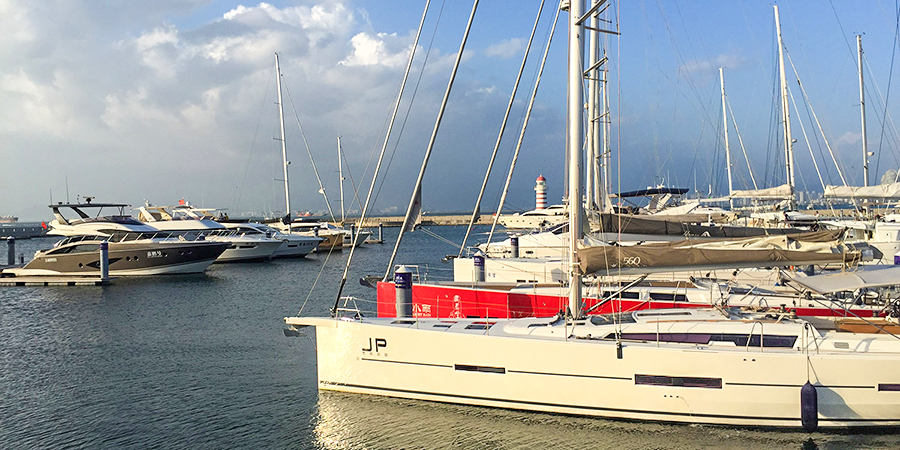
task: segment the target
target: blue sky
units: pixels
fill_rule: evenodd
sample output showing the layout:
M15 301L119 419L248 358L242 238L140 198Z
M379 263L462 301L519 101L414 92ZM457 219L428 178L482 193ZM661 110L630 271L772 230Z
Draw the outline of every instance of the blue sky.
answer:
M109 202L172 204L180 198L235 214L283 209L280 182L273 70L275 50L281 53L284 80L291 99L285 101L294 210L325 210L296 121L300 120L333 208L339 208L336 138L340 134L351 176L358 185L370 180L372 152L379 142L425 1L217 1L95 2L0 0L0 182L0 213L29 218L47 218L46 203L87 194ZM773 117L774 24L772 2L671 1L613 2L620 37L609 39L614 150L622 165L615 184L625 190L662 183L725 193L718 67L724 66L729 100L755 175L762 186L783 181ZM861 183L859 106L854 35L861 33L870 71L866 73L872 180L900 164L893 130L883 127L883 98L892 86L887 111L894 109L897 86L889 83L895 51L896 4L887 1L831 2L779 2L786 46L822 128L850 184ZM464 211L473 205L540 1L482 1L424 186L425 210ZM432 1L413 75L422 78L374 210L405 209L472 3L447 1L435 32L440 1ZM560 29L553 45L508 202L511 208L528 209L534 205L533 180L541 173L548 179L550 201L561 199L564 185L565 41ZM483 211L495 207L534 78L535 69L556 5L548 2L517 102ZM794 119L799 190L822 190L798 119ZM812 121L803 120L825 183L839 183L837 172ZM751 187L733 129L731 135L736 188ZM802 112L808 110L794 79L791 90ZM421 65L433 33L435 39L423 74Z

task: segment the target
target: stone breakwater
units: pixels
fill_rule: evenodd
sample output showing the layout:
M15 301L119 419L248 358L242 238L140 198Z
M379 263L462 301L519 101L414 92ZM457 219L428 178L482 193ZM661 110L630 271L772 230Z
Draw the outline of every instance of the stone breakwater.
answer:
M451 214L443 215L439 214L433 215L425 214L422 218L421 225L430 226L457 225L467 225L471 219L471 214L461 214L455 215ZM404 216L383 216L381 217L374 217L366 218L363 224L364 227L377 227L380 223L387 227L398 227L402 225ZM483 214L477 222L475 223L479 225L492 224L493 215L488 214ZM348 224L353 219L348 219Z

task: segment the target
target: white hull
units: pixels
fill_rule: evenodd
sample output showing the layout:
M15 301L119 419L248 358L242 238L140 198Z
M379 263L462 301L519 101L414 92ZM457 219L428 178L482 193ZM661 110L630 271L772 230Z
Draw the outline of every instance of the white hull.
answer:
M272 256L277 258L282 257L286 258L293 257L303 257L315 250L321 240L303 237L303 239L284 238L282 243L274 253Z
M237 262L265 260L271 258L276 250L282 245L282 241L271 239L243 238L239 237L207 236L207 240L219 242L226 242L230 244L228 248L214 261L218 263L229 262Z
M622 359L616 357L616 343L611 340L564 339L562 335L539 338L504 334L501 320L486 334L479 332L453 332L433 326L441 321L407 321L413 325L390 325L391 319L376 324L349 320L289 318L287 324L313 325L316 329L318 360L318 385L320 389L462 404L579 415L674 422L773 427L801 427L800 389L808 380L817 386L819 427L900 426L900 392L879 390L879 384L900 382L900 356L894 352L876 355L849 351L826 353L836 347L833 342L821 341L821 353L784 349L765 349L730 346L624 342ZM646 376L676 379L689 386L645 384Z

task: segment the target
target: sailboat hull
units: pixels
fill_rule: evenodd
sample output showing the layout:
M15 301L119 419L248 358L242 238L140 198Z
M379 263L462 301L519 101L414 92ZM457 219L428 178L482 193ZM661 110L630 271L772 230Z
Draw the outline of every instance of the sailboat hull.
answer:
M615 341L595 340L533 339L518 337L464 334L420 329L435 326L436 321L403 327L344 320L298 318L301 325L315 325L318 357L318 383L319 389L471 405L612 418L763 427L801 427L801 387L809 380L815 385L818 396L818 427L900 426L900 391L890 391L900 384L900 359L897 354L807 355L792 349L778 351L714 346L693 346L632 342L623 344L622 357L618 359Z

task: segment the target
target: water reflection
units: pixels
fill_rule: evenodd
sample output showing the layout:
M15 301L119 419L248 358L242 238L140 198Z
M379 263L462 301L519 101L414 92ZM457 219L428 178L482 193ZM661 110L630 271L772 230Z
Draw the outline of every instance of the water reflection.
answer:
M897 448L896 435L809 434L797 431L742 429L708 426L670 425L642 422L631 422L512 411L320 391L318 403L318 414L314 421L316 445L325 449L393 449L428 448L483 449L558 449L584 448L647 449L654 448L677 449L765 449L780 448L803 449L831 449L863 446L867 448Z

